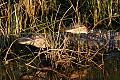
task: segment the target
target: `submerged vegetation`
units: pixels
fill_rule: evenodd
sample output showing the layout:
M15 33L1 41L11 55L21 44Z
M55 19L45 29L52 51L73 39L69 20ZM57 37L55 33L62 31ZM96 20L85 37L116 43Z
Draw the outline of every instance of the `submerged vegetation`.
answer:
M87 44L82 48L78 41L76 45L72 45L66 46L68 45L64 43L64 39L62 43L59 41L64 38L59 37L60 33L64 33L64 29L74 22L75 23L80 23L84 25L89 29L97 29L114 30L118 32L120 32L120 1L118 0L0 0L0 63L0 79L3 80L17 80L21 79L36 80L45 80L49 79L58 80L75 80L73 79L82 80L89 80L87 79L94 80L104 80L102 79L109 80L116 80L120 79L120 59L120 51L118 50L112 50L110 51L105 49L101 49L91 50L87 45ZM21 45L17 43L18 39L26 35L31 32L49 34L53 36L53 38L51 42L52 46L50 49L39 49L35 47L31 46ZM116 54L110 57L107 57L110 53ZM54 34L56 34L58 39L54 39ZM69 35L69 37L73 36L74 35Z

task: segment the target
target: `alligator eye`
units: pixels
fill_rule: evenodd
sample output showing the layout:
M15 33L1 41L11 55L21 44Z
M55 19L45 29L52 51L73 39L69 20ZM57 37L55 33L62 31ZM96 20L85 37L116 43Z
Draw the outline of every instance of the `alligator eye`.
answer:
M36 38L39 38L39 36L36 36Z

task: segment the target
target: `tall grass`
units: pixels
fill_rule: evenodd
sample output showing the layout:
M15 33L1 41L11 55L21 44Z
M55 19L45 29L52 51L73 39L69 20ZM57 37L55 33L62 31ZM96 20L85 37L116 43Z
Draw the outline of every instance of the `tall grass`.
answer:
M73 46L69 46L70 49L67 49L67 43L66 45L63 40L63 42L61 45L60 41L60 33L65 31L63 30L73 22L83 24L89 29L93 29L97 28L100 29L104 29L111 30L109 29L120 31L119 24L120 26L120 1L118 0L17 0L0 0L0 54L0 80L5 79L16 80L21 78L19 77L30 79L42 78L43 79L76 79L74 78L81 79L110 79L111 75L115 75L116 73L116 77L112 76L112 79L120 79L119 76L119 70L115 71L117 69L119 69L119 64L115 63L119 63L116 57L115 62L104 62L103 57L105 56L103 56L105 52L98 52L101 50L99 49L95 51L89 50L87 44L85 45L85 49L80 47L82 46L77 44ZM52 49L50 51L46 51L38 52L37 57L33 50L37 48L32 47L30 48L23 45L20 45L16 42L18 38L26 35L31 32L33 32L48 33L52 35L57 34L57 40L53 39L52 45L53 45ZM41 64L42 59L38 58L44 53L48 53L45 59L43 60L48 60L45 64L49 65L48 64L50 58L50 63L52 64L52 68L51 72L42 72L43 68L39 68L39 67L42 63ZM97 53L101 55L102 59L96 59L96 58ZM90 54L92 53L96 53L92 56ZM58 42L58 45L55 45L56 42ZM60 46L63 44L65 45L62 47ZM96 62L95 60L100 60ZM112 72L109 70L111 68ZM111 66L107 66L107 65L107 64Z
M83 1L85 0L78 1L80 0L74 1L69 0L63 1L66 3L62 3L62 1L50 0L51 1L43 0L31 0L25 1L27 0L14 1L8 0L8 2L5 2L4 0L2 1L1 2L0 8L1 10L1 30L3 30L5 34L11 34L9 33L17 34L24 31L37 31L42 30L45 28L51 29L57 28L58 24L59 26L60 17L61 19L67 9L71 6L73 7L67 13L65 18L64 16L65 22L68 21L72 22L71 21L71 19L69 20L66 18L72 18L74 21L79 22L91 27L92 28L94 28L100 25L104 25L105 27L112 26L112 21L115 22L119 25L119 21L115 19L118 18L119 20L119 1L117 0L116 1L110 0L109 1L105 0L103 1L95 0ZM69 24L65 24L64 21L65 26L69 26L70 22ZM54 26L52 25L55 24ZM92 18L92 22L91 20ZM105 19L106 18L108 19ZM102 22L104 23L101 23Z

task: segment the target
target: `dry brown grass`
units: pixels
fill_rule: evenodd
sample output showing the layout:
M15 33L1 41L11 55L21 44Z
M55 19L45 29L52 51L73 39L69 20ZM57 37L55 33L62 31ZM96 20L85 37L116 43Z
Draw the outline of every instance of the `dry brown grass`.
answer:
M75 46L67 46L67 45L64 41L64 39L62 43L58 42L60 41L59 35L60 37L60 32L62 32L67 25L68 27L71 22L78 22L84 24L88 28L111 29L117 29L119 32L119 23L120 25L119 18L120 14L119 7L119 0L109 0L109 3L107 0L99 1L101 0L94 1L96 0L88 0L90 1L84 0L73 1L71 0L65 0L61 2L61 0L21 0L14 2L16 1L8 0L6 3L5 0L1 0L0 7L0 63L0 79L11 80L26 79L67 79L65 80L74 79L109 79L116 80L120 79L119 74L120 76L119 63L120 65L119 56L112 59L107 62L104 61L104 55L105 51L101 52L102 48L98 49L94 51L88 48L87 44L83 47L82 48L78 41ZM51 49L43 50L36 53L35 52L35 48L22 45L20 45L16 42L18 38L24 36L31 32L35 32L48 33L52 35L57 34L57 39L58 45L55 45L55 41L53 40ZM48 65L45 68L44 65ZM43 60L44 64L42 62ZM98 58L101 57L100 59Z

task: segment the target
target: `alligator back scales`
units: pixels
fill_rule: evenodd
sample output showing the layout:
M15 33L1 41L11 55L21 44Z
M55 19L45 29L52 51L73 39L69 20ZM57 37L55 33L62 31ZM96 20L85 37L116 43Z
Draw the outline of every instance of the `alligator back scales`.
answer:
M79 40L81 45L83 45L87 43L89 44L87 45L91 48L96 48L97 49L102 48L115 49L115 48L119 50L120 50L120 32L113 31L101 30L90 30L89 29L88 34L83 34L85 33L81 34L77 34L77 37L75 33L75 36L74 34L72 40L70 41L75 41L75 42Z

